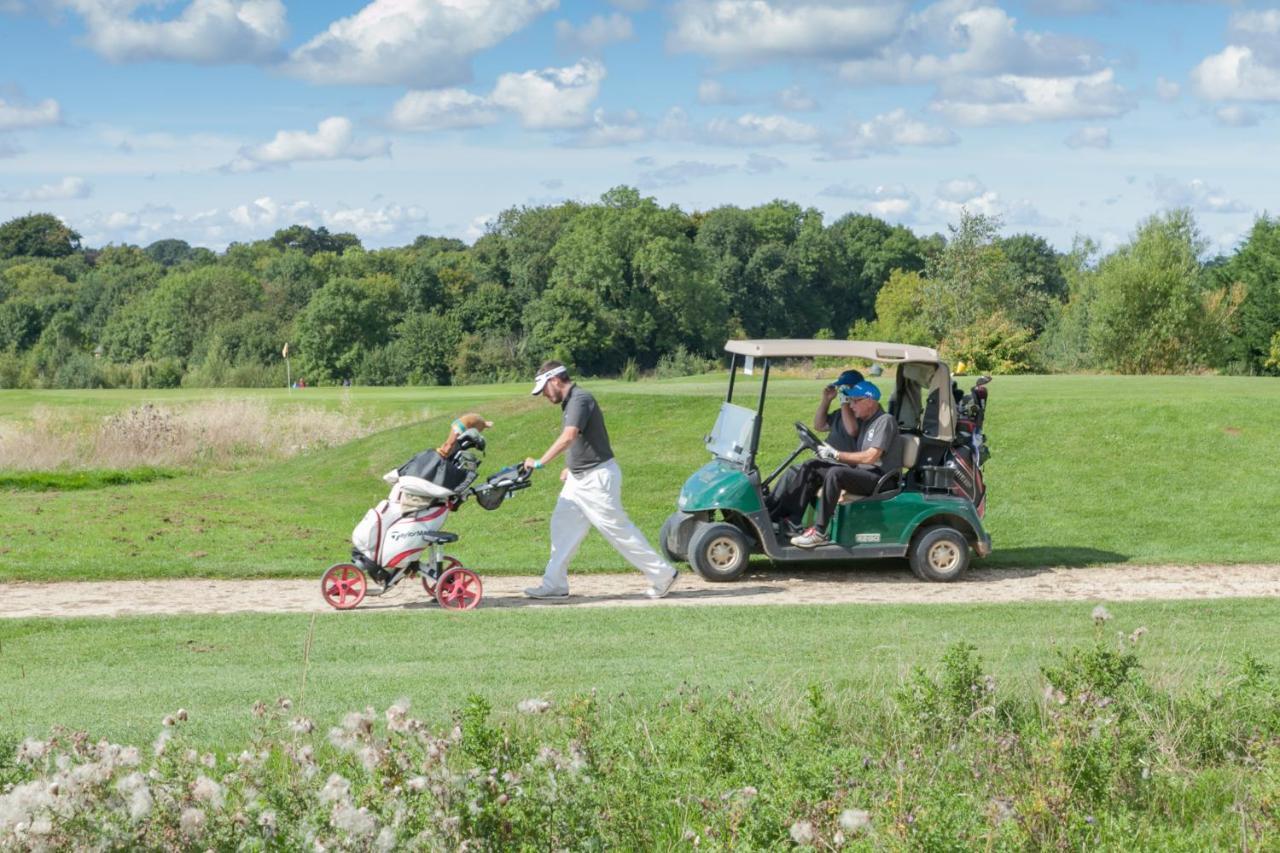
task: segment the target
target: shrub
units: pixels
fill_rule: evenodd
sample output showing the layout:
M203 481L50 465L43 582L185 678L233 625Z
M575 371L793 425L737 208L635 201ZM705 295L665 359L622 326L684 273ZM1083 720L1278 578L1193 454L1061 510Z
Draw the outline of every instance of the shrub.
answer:
M1036 371L1036 345L1031 330L1016 325L1000 312L980 318L968 327L949 337L943 343L941 351L955 363L964 362L971 372L1009 374L1028 373Z
M665 354L660 358L655 368L655 375L661 379L703 374L715 369L716 363L690 351L682 344L677 346L673 352Z

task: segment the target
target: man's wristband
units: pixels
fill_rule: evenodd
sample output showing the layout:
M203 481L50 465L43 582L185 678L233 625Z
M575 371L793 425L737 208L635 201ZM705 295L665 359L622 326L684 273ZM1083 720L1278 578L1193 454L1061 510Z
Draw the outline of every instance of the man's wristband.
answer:
M536 460L533 465L534 469L540 469L544 466L541 460Z

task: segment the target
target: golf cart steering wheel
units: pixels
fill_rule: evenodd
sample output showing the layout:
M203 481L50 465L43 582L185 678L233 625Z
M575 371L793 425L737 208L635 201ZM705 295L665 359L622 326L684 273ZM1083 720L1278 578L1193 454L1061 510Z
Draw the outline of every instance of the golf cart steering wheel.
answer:
M795 424L796 431L802 447L810 450L816 452L819 446L822 442L817 435L813 432L802 422L797 421Z

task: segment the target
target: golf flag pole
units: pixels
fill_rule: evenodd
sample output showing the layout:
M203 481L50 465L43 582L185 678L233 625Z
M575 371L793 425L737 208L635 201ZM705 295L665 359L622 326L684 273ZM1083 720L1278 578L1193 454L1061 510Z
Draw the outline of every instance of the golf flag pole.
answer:
M289 346L287 342L283 345L282 356L286 362L287 384L287 388L292 391L291 370L289 359Z

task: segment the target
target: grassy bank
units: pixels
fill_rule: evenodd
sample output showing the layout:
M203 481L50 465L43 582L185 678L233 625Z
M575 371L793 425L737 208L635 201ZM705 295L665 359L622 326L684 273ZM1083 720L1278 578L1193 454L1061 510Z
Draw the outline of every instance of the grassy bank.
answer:
M309 622L289 617L5 624L0 677L22 688L23 725L0 728L18 762L0 760L0 782L19 786L0 798L0 841L37 839L56 847L304 847L526 849L979 849L1272 849L1280 838L1280 686L1268 631L1279 605L1270 601L1124 606L1097 615L1086 606L746 609L503 613L317 619L304 699L300 653ZM64 731L45 742L51 719L91 729L87 740ZM97 744L102 734L138 745L137 751ZM15 734L40 733L18 747Z
M1272 428L1280 393L1278 380L1213 377L1063 377L999 377L992 386L988 431L995 452L987 468L990 495L987 523L996 547L986 565L1087 565L1105 562L1171 563L1280 562L1270 514L1280 502L1280 481L1258 474L1257 461L1280 456L1280 434ZM43 579L188 576L315 576L345 555L347 537L362 513L386 494L377 476L425 447L437 444L455 413L476 408L495 420L485 472L543 450L558 431L558 412L520 385L445 389L319 389L255 392L275 405L352 406L382 418L406 411L425 420L290 459L223 470L207 467L173 479L90 491L9 492L0 503L0 579ZM590 382L604 405L613 442L625 474L624 499L634 519L652 537L670 511L684 479L707 459L700 440L715 419L723 383L716 377L702 377L668 382ZM448 524L462 536L456 553L483 573L532 573L541 569L548 545L547 522L559 483L550 471L516 499L492 514L469 505ZM772 381L761 454L762 466L780 459L795 445L791 421L811 419L817 387L813 380L781 379ZM92 392L83 400L53 392L0 392L0 416L13 419L32 406L89 407L99 413L148 400L169 401L162 393ZM577 570L625 571L625 563L596 537L589 537L574 565ZM189 391L173 392L182 399L213 399L242 392Z

